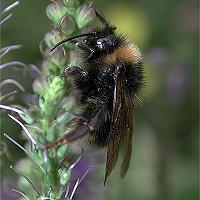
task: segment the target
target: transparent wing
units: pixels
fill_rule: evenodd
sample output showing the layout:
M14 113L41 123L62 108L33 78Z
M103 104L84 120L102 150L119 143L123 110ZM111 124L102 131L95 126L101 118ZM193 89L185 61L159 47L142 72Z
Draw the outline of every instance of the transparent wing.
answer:
M123 156L123 163L122 161L121 169L120 173L121 177L124 177L129 167L131 157L132 149L133 136L134 126L134 117L135 119L134 110L134 102L132 98L130 97L128 98L127 99L127 127L125 136L123 144L122 154Z
M112 171L115 166L118 159L119 149L120 151L120 145L123 139L123 134L124 134L126 130L127 120L127 108L125 99L125 95L124 91L125 87L125 81L122 69L123 71L123 67L124 67L120 62L115 71L115 77L114 75L115 83L114 96L113 105L112 126L109 134L107 148L107 155L106 166L104 183L104 185L106 181L108 176L110 175Z

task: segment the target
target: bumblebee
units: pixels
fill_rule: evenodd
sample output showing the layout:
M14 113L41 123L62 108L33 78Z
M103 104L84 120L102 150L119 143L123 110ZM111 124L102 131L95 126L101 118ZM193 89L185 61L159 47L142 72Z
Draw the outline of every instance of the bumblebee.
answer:
M74 88L79 91L80 97L80 103L82 107L81 118L77 122L74 129L60 139L53 143L48 145L49 148L59 144L70 143L82 139L86 145L96 146L100 148L107 147L107 153L104 184L117 163L119 152L122 152L123 158L120 174L122 178L126 174L130 161L132 149L132 140L134 128L134 118L135 100L136 96L140 91L143 85L143 62L142 55L137 45L131 42L123 35L119 35L115 33L116 28L109 24L105 18L96 11L96 15L100 20L102 24L102 29L95 29L89 32L66 39L58 43L52 50L64 43L81 37L85 38L81 41L75 43L80 51L81 66L76 65L67 67L61 75L62 77L67 78L72 77L74 81Z

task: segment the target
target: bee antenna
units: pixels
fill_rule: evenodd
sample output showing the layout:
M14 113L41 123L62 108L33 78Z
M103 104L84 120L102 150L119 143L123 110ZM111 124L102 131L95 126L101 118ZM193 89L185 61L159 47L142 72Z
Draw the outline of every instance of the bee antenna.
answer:
M59 46L71 40L81 37L90 36L88 35L92 35L95 33L91 32L90 33L86 33L72 37L64 39L65 40L62 40L55 45L50 51L51 52L57 48Z

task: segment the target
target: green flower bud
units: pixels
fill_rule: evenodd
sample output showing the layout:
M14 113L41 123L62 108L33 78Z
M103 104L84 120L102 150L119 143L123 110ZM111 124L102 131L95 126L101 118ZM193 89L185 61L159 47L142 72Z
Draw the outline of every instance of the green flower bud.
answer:
M56 77L54 77L52 81L53 82L50 82L47 93L48 98L49 96L49 101L53 102L54 101L58 99L63 96L63 91L64 81L58 76Z
M59 156L59 159L62 159L66 154L69 148L67 144L63 144L65 145L62 145L58 148L57 153L58 158Z
M52 113L54 109L55 101L58 101L62 96L63 98L64 92L64 81L57 76L55 77L54 77L52 81L48 83L48 86L47 86L45 91L44 92L40 97L39 101L39 105L41 109L47 116L51 116Z
M50 158L49 158L46 164L46 171L49 172L53 172L57 170L57 169L56 166L57 168L57 163L54 159Z
M52 127L48 129L46 133L46 138L47 142L51 142L55 140L57 138L58 130L59 129L53 128Z
M61 19L60 24L60 28L62 29L60 29L63 34L67 35L71 35L74 31L76 27L75 23L71 16L65 16Z
M76 18L75 16L76 22L79 28L82 28L88 25L89 24L95 19L96 15L94 10L91 6L91 5L86 4L81 6L77 9L76 14Z
M70 170L62 169L60 173L60 180L59 180L61 185L63 185L63 186L67 184L65 183L68 183L71 176L71 170L69 169Z
M55 178L53 174L49 173L47 174L49 175L45 175L44 178L45 185L50 186L52 186L55 180Z
M67 10L68 9L64 6L58 1L54 1L54 2L48 5L46 9L46 13L49 19L56 25L58 25L60 21L61 18L66 14Z
M48 120L44 119L40 119L41 126L43 130L43 132L46 132L48 130L49 124ZM42 143L43 141L44 143L44 139L42 137L38 137L38 141ZM51 107L49 110L49 113L52 113L53 111L53 110Z
M74 7L75 8L79 6L80 2L77 0L62 0L62 2L65 6L69 8L70 7Z
M62 2L66 7L68 11L67 10L68 14L69 14L73 16L73 15L75 12L77 7L79 6L80 2L77 0L62 0Z
M36 163L41 166L45 163L44 162L43 154L39 151L33 153L33 158Z

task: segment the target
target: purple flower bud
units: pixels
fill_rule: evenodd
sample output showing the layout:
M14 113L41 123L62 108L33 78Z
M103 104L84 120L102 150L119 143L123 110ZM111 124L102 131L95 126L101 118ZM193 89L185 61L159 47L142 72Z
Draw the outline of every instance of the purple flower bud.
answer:
M39 78L35 79L35 80L32 85L32 86L34 93L39 94L40 95L46 87L47 83L45 78L41 76Z
M63 34L68 35L72 34L74 31L76 27L75 23L71 16L65 16L61 19L60 23L60 27Z
M62 46L58 47L54 50L55 51L50 52L50 48L47 48L44 53L45 58L49 61L58 66L59 68L64 69L67 66L65 66L67 63L68 59L69 55L68 57L68 52L66 51L65 50ZM64 65L65 67L63 67Z
M56 65L51 62L47 60L44 60L42 64L42 71L45 76L51 76L53 74L57 74L55 73L59 70L58 69L57 65Z

